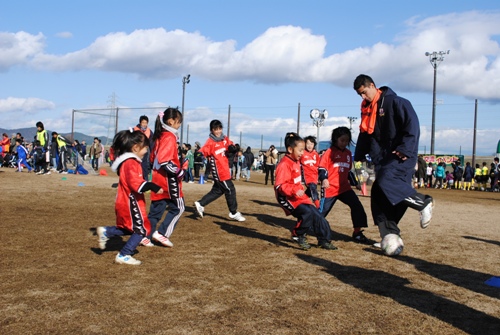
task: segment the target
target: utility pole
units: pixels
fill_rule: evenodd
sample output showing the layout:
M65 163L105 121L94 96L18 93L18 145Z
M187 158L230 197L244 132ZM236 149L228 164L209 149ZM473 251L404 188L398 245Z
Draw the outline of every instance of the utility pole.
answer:
M180 146L181 145L183 144L183 132L185 120L184 109L185 94L185 90L186 84L188 84L190 81L190 74L189 74L185 76L184 75L182 82L182 109L183 121L181 125Z

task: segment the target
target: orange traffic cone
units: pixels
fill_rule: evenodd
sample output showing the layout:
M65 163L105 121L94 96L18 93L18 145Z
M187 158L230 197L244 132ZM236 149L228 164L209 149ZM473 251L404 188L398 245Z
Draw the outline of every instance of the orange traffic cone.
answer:
M366 184L367 183L363 182L361 188L361 195L363 196L367 196Z

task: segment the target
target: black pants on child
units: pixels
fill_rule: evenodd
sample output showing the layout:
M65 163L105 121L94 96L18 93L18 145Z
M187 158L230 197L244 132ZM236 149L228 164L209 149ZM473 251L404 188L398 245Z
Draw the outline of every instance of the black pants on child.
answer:
M199 202L201 206L205 206L209 204L217 199L223 195L225 195L227 205L229 210L230 210L231 214L235 214L237 211L237 206L238 208L236 197L236 191L232 180L222 181L223 182L214 180L214 183L211 190L204 196L202 198Z
M331 230L328 221L320 214L318 210L314 205L310 204L300 204L291 214L297 218L297 223L292 232L292 236L301 236L307 233L313 232L317 238L319 244L331 241Z
M321 212L322 216L326 218L336 202L338 200L347 205L348 205L351 211L351 217L353 228L359 228L368 227L367 218L364 208L355 192L353 190L349 190L345 192L340 194L335 197L327 198L324 199Z

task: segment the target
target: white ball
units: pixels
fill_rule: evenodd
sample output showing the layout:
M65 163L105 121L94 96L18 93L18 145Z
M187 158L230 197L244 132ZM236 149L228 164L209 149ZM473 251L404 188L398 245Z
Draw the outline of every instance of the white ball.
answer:
M403 240L402 239L399 235L395 234L387 234L382 240L381 244L381 248L387 256L396 256L402 253L404 246Z

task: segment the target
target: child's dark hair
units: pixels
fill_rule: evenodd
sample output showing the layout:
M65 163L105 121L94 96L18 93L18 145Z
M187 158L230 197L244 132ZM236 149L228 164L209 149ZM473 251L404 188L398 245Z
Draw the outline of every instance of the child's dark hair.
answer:
M140 143L142 147L149 146L149 140L145 134L140 131L123 130L117 133L114 138L111 148L112 148L116 157L120 156L125 153L132 151L133 146Z
M38 128L42 128L40 129L44 130L44 126L42 122L40 121L39 120L36 124L37 129Z
M223 128L223 125L221 121L217 120L212 120L210 123L209 128L210 126L210 131Z
M351 144L353 143L352 139L352 135L350 129L346 127L338 127L332 130L331 141L331 147L336 147L338 139L342 136L347 135L349 136L349 144Z
M140 115L139 122L140 123L144 120L148 122L149 122L149 120L148 116L144 115L142 115L141 117Z
M292 148L292 149L296 147L298 142L304 142L304 139L300 137L297 133L291 132L290 132L286 134L285 139L285 146L288 150L288 148Z
M182 114L178 109L178 108L169 107L164 111L160 113L159 114L156 119L155 126L155 128L153 138L153 142L160 138L161 134L165 130L164 125L168 125L168 123L167 123L169 119L178 120L181 124L183 120L183 116Z
M304 142L310 141L310 142L314 144L314 147L316 147L317 143L316 137L311 135L309 136L308 136L304 138Z
M22 144L22 139L16 139L16 143L18 143Z

